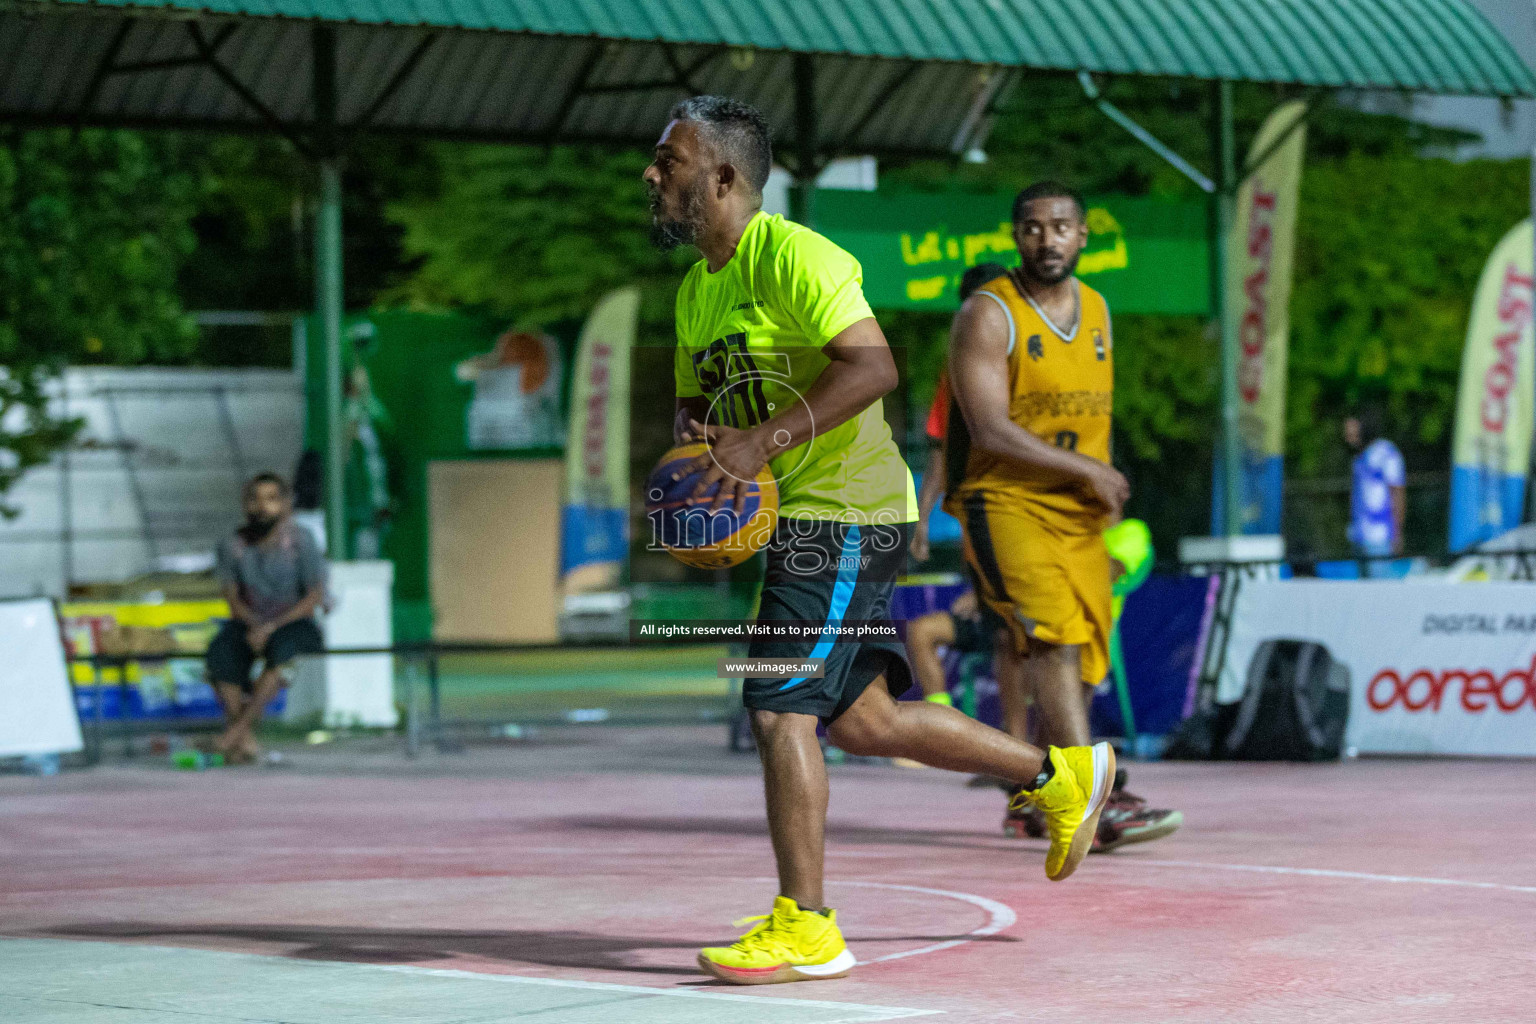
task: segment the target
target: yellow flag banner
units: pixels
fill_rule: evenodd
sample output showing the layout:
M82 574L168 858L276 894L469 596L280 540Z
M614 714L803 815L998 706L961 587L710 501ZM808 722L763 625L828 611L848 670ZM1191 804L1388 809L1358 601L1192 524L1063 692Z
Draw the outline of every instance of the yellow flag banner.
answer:
M630 365L640 298L639 288L621 288L601 298L582 328L571 392L566 459L566 495L562 518L562 581L568 593L611 588L620 582L621 569L627 554Z
M1249 151L1250 171L1237 193L1234 222L1227 246L1226 311L1238 322L1241 348L1239 379L1239 426L1244 458L1242 530L1246 533L1280 533L1289 330L1289 304L1292 287L1295 228L1305 147L1305 104L1298 101L1281 105L1265 120ZM1220 508L1225 488L1216 487L1217 523L1225 520Z
M1460 551L1504 532L1521 523L1533 429L1533 357L1536 353L1532 324L1533 282L1533 225L1529 218L1509 231L1496 246L1482 272L1474 297L1463 354L1454 437L1449 542L1451 551Z

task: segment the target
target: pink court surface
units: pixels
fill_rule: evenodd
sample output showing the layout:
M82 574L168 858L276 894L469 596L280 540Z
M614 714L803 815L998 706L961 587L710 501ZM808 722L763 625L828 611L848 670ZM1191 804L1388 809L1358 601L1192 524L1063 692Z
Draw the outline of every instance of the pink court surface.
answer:
M966 788L960 776L872 764L834 766L826 890L861 965L846 979L741 990L702 978L693 963L697 946L731 941L733 918L766 911L775 889L754 758L727 753L715 728L567 730L533 742L405 761L394 746L373 739L291 751L283 767L179 773L145 760L47 778L0 778L0 1020L17 1024L199 1024L217 1022L464 1024L528 1019L543 1024L668 1022L866 1022L929 1016L941 1021L1362 1022L1536 1021L1536 810L1530 762L1367 760L1334 765L1132 764L1132 789L1185 812L1186 827L1173 838L1090 858L1071 880L1050 884L1042 873L1043 844L1000 835L1001 793Z

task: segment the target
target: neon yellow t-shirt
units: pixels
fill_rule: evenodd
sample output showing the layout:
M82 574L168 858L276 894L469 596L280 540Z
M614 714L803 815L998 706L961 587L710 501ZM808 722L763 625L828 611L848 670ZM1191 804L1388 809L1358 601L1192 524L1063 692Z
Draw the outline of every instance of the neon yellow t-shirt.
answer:
M857 260L826 238L779 215L757 214L748 225L730 262L712 275L703 259L690 269L677 294L675 378L678 397L709 396L713 403L708 422L746 428L787 411L800 400L830 362L822 350L827 342L850 326L873 315L862 293L862 270ZM862 524L913 522L918 516L912 478L884 420L882 403L876 402L842 424L772 459L769 464L780 490L780 515L799 518L831 518Z

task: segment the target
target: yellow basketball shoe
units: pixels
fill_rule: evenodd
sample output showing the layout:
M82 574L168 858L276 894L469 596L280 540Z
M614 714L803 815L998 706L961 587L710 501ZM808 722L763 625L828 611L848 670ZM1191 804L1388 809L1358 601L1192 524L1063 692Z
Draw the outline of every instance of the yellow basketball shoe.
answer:
M1090 850L1100 817L1112 788L1115 771L1115 753L1108 743L1101 742L1090 747L1048 748L1048 756L1054 769L1052 777L1036 790L1021 791L1009 807L1014 810L1028 803L1043 812L1050 840L1045 872L1050 880L1059 881L1071 875Z
M800 909L792 898L777 896L771 914L737 921L738 926L754 920L761 922L728 947L713 947L700 950L697 962L703 971L727 982L746 985L767 984L845 977L857 961L848 950L836 923L835 911L828 911L826 915Z

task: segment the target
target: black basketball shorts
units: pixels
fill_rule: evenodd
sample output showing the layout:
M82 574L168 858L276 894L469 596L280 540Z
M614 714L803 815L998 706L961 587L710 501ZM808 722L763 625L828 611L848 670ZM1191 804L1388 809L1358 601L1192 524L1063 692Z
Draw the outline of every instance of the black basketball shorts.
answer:
M257 656L263 658L266 666L285 666L301 655L318 654L324 652L324 642L320 629L313 619L301 619L284 625L273 631L262 652L254 651L248 642L246 625L236 620L226 620L208 647L205 657L208 682L240 685L247 693L255 689L251 674Z
M824 633L802 639L756 639L749 645L748 658L826 659L821 678L745 678L742 697L748 709L815 715L827 724L849 708L872 681L884 674L893 697L906 692L913 680L900 639L850 639L831 634L845 623L889 620L895 582L903 570L913 524L853 525L823 520L783 519L766 550L767 560L757 622L823 623Z

